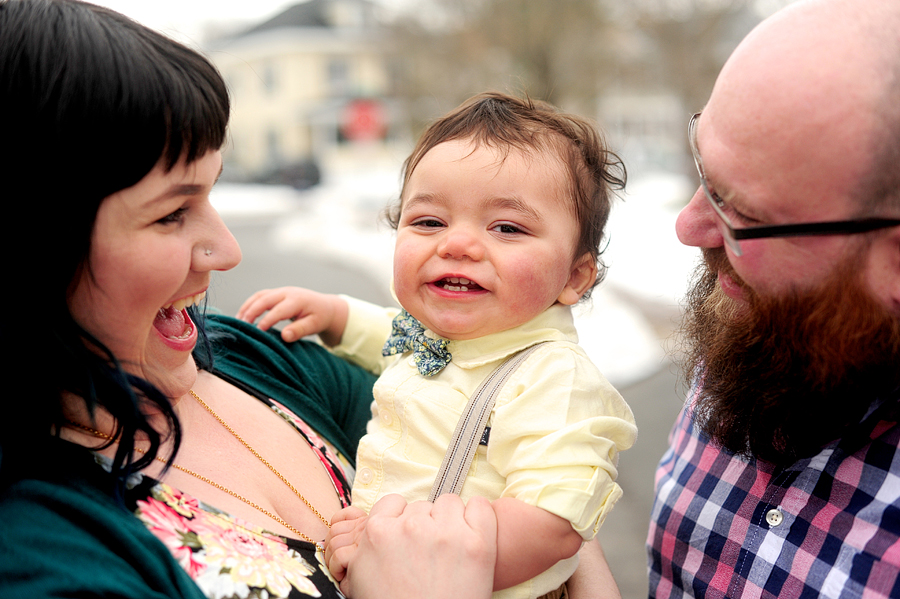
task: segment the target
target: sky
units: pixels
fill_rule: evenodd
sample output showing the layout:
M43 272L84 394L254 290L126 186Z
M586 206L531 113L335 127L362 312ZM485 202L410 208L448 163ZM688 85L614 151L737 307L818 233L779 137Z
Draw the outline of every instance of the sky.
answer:
M180 41L195 46L200 46L203 38L204 27L211 25L240 29L241 25L259 23L279 13L288 7L304 0L86 0L107 7L124 14L152 28L159 30ZM768 15L794 0L755 0L754 4L760 16ZM389 11L402 10L421 2L421 0L375 0Z
M236 26L261 22L281 12L288 7L304 0L85 0L118 11L147 26L159 30L180 41L198 46L202 40L204 27L208 24L223 26ZM388 9L401 7L409 4L415 0L377 0Z

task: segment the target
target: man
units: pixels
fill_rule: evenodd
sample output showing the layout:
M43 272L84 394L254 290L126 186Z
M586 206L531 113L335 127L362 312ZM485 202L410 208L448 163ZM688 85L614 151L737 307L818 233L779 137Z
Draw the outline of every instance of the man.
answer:
M702 247L704 259L690 295L684 333L686 372L694 385L657 474L656 495L648 541L651 597L900 597L900 175L900 3L895 0L812 0L794 3L761 24L738 47L721 72L706 108L690 122L690 140L702 185L677 220L677 235L684 244Z

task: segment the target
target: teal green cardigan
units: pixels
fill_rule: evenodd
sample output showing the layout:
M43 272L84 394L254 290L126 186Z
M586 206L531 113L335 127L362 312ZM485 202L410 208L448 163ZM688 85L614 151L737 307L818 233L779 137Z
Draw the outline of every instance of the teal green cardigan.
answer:
M91 452L56 438L46 455L50 457L32 477L7 480L0 455L0 588L0 599L58 597L119 597L141 599L181 597L203 599L202 593L171 555L168 549L133 515L113 500L114 482L107 473L95 464ZM352 461L355 457L355 448L369 418L373 376L333 356L312 342L284 344L275 333L266 333L229 317L209 316L208 329L214 340L213 372L249 390L272 398L286 405Z

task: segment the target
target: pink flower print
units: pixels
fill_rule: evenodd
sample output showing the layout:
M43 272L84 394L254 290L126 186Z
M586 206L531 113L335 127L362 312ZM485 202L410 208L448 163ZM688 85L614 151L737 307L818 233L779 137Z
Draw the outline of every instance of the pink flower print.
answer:
M241 586L266 589L271 597L287 597L292 586L302 593L315 597L321 596L319 592L308 578L315 570L296 552L288 547L284 542L267 536L254 535L247 531L234 528L212 538L203 537L201 540L206 548L206 562L211 571L207 573L207 579L213 571L230 577L232 583Z
M144 501L138 501L137 515L147 526L150 531L167 547L178 562L189 574L192 578L200 574L205 570L206 566L201 557L194 551L199 545L196 533L191 531L190 521L185 518L167 504L151 497Z

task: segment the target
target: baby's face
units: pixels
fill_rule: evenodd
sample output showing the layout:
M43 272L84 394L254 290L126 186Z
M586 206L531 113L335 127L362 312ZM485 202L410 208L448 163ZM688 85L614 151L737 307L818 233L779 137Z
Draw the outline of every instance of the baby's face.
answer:
M396 241L394 260L394 287L400 304L428 328L448 339L470 339L513 328L532 319L555 303L574 304L595 279L597 269L589 255L574 257L579 230L567 193L567 170L554 153L511 150L503 162L495 149L481 145L476 149L469 140L454 140L439 144L425 154L406 183Z

